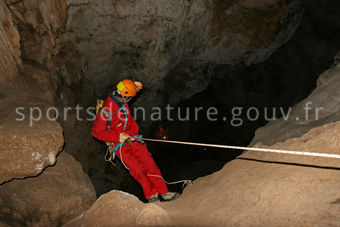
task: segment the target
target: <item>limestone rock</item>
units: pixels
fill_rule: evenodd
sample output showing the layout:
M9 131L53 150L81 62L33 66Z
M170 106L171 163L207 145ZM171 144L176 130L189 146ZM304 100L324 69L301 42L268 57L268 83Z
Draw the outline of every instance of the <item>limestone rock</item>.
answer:
M8 227L10 226L0 221L0 226L3 227Z
M337 154L339 150L340 139L338 136L340 132L340 121L336 121L338 122L326 124L320 127L316 127L312 129L305 134L300 137L287 139L286 141L276 143L269 148L306 152L325 153ZM300 156L298 157L293 155L281 154L274 153L268 154L258 153L260 152L247 151L242 157L252 158L264 160L274 162L283 162L294 163L297 159L299 164L311 165L320 166L340 168L339 159L327 158L318 158L306 156ZM261 143L257 143L255 147L260 147L264 148L269 147L264 145Z
M294 137L299 137L311 129L328 123L340 120L340 63L336 60L340 57L340 52L335 58L335 62L333 66L322 74L320 76L318 80L316 89L304 100L293 107L287 119L282 118L278 120L270 122L264 127L259 129L255 132L255 136L251 144L252 146L258 143L269 145L279 142L285 141L286 139Z
M0 4L0 51L1 55L0 68L0 82L2 83L17 76L18 72L16 65L21 65L19 40L20 40L19 34L17 30L14 25L12 15L6 5L4 1L1 1Z
M94 189L87 175L83 172L80 164L74 160L72 156L64 152L59 155L55 166L47 168L42 174L37 177L33 177L22 180L15 180L0 186L0 197L2 201L0 204L0 219L11 226L59 226L89 208L96 198Z
M35 176L42 172L45 167L55 163L56 157L64 144L63 133L59 123L48 120L45 116L47 105L39 100L35 100L28 97L27 94L13 92L13 91L2 89L0 95L0 109L1 113L0 120L0 183L16 178L22 178L30 176ZM37 121L30 120L30 112L34 113L32 116L38 119L38 108L41 108L41 119ZM34 111L30 108L37 108Z
M316 168L305 166L294 165L293 163L309 164L316 164L320 163L325 166L339 167L338 161L332 159L312 158L308 159L300 156L291 155L284 160L284 155L278 157L274 154L257 152L256 158L263 161L257 161L237 159L226 164L222 170L209 176L200 178L187 188L179 199L169 203L163 203L159 205L166 209L172 221L171 226L247 226L252 225L256 226L319 225L339 225L339 216L340 180L337 170ZM340 121L316 128L299 138L290 139L283 143L276 144L270 148L295 149L314 152L323 152L340 154L339 139ZM292 162L292 165L267 162L264 161L281 161ZM240 156L240 158L255 158L253 153L248 153Z
M21 1L5 0L7 6L11 11L14 21L19 28L20 36L24 39L21 43L21 57L25 59L29 59L44 66L49 66L52 54L59 49L53 49L57 44L57 40L62 32L64 32L66 23L67 16L66 3L62 0L55 0L42 2L37 0L25 1Z
M171 221L167 211L165 209L158 205L154 204L149 204L144 206L137 218L136 222L137 226L169 226L171 223Z
M143 203L134 196L120 191L114 190L101 196L88 210L69 222L64 225L65 227L78 226L136 226L136 218L142 207Z
M9 128L10 130L2 129L0 136L0 150L1 148L0 161L1 165L0 170L1 174L0 182L8 181L14 178L20 178L37 175L42 172L46 166L55 164L56 156L62 147L63 143L62 130L58 123L47 121L37 123L36 127L26 128L18 126Z
M55 102L55 95L58 86L62 80L68 80L63 77L71 77L73 83L77 83L80 78L80 72L79 68L74 60L77 54L73 46L63 42L62 35L66 30L67 9L65 0L40 1L36 0L25 1L21 0L6 0L1 2L0 7L0 26L1 30L0 35L1 71L0 81L15 90L25 91L31 95L49 102ZM73 67L69 67L71 63Z

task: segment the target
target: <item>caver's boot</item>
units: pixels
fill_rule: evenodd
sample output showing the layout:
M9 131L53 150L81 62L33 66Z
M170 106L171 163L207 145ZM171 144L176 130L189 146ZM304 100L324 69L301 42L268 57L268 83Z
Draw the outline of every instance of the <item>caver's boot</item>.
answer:
M153 195L149 198L148 203L152 203L153 202L159 201L158 193L157 193Z
M166 193L161 195L164 200L167 201L171 201L177 199L180 195L179 193L175 192L168 192Z

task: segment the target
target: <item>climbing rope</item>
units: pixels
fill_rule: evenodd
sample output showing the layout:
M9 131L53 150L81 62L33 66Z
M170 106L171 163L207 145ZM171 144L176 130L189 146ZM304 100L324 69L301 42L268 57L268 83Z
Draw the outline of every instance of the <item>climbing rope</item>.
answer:
M110 144L107 148L106 153L104 157L104 159L106 162L110 162L112 165L116 167L117 166L113 163L114 157L112 154L113 154L113 151L111 146ZM109 158L106 157L109 155Z
M197 143L191 142L175 141L155 139L142 138L141 140L146 141L166 143L179 144L199 146L210 147L229 149L243 150L250 151L256 151L263 152L278 153L296 155L308 156L317 157L331 158L340 159L340 155L338 154L319 153L313 152L306 152L289 150L275 149L264 148L248 147L237 146L223 145L213 144ZM118 167L113 163L114 157L115 159L115 154L114 150L110 144L106 151L104 158L105 161L110 162L113 166ZM158 177L162 179L165 183L169 185L174 184L183 183L182 188L183 188L187 185L194 183L190 180L181 180L173 182L167 182L163 177L159 175L147 174L147 176ZM125 168L128 170L130 169L125 165L121 151L122 145L119 148L120 159ZM106 157L109 155L109 158Z
M254 151L267 152L276 153L291 154L296 155L311 156L318 157L333 158L340 159L340 155L338 154L319 153L309 152L305 152L289 150L274 149L264 148L246 147L236 146L224 145L210 144L198 143L190 142L174 141L155 139L150 139L144 138L141 140L147 141L158 142L167 143L180 144L191 145L209 147L221 148L230 149L245 150L250 151Z
M333 158L340 159L340 155L338 154L319 153L313 152L306 152L289 150L275 149L264 148L246 147L239 146L221 145L213 144L197 143L191 142L175 141L155 139L142 138L141 140L146 141L157 142L177 144L192 145L196 146L213 147L218 148L231 149L251 151L267 152L274 153L290 154L295 155L309 156L318 157ZM183 183L182 187L185 188L184 187L189 184L193 184L191 180L183 180L172 182L168 182L161 176L157 175L147 174L147 176L158 177L162 179L167 185L174 184ZM108 146L104 159L107 161L112 162L110 163L116 167L116 166L113 162L114 156L111 154L115 154L114 153L111 146ZM127 170L129 170L129 168L125 165L121 151L121 147L120 145L119 149L121 160L122 163ZM109 158L107 158L108 153L109 154Z
M176 184L183 183L182 188L183 188L187 185L192 184L194 183L190 180L181 180L173 182L168 182L161 176L157 175L147 174L147 176L159 177L159 178L163 179L164 182L169 185L174 184Z
M181 180L173 182L169 182L165 180L162 176L159 175L147 174L147 176L158 177L162 179L165 183L169 185L174 184L184 183L182 184L182 188L186 187L185 186L194 183L190 180ZM113 162L114 156L112 155L113 149L110 144L107 149L104 158L105 161L109 162L116 167L117 167ZM120 146L119 149L120 159L124 167L128 170L130 169L125 165L121 151L122 146ZM109 153L109 158L107 158L107 157Z

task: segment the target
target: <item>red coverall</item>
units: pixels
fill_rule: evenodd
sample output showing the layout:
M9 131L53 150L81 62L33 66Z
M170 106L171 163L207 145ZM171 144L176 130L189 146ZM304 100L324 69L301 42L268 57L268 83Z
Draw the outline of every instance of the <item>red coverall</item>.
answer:
M148 200L150 196L157 193L162 194L169 192L163 179L160 171L147 149L145 144L140 144L134 141L132 145L123 145L116 151L116 155L129 170L132 177L142 186L145 197ZM110 142L116 145L119 143L120 133L125 133L131 136L137 135L139 130L139 129L129 110L128 105L121 102L111 93L104 103L103 107L110 114L111 118L110 131L107 130L107 120L103 114L97 114L92 130L92 135L98 139L106 142ZM123 104L125 107L127 118L127 123L124 131L125 120L126 118L120 108Z

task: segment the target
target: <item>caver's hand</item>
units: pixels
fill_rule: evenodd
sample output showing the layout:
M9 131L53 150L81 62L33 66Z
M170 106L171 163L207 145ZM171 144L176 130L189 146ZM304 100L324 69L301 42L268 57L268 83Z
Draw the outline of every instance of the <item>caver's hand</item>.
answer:
M105 143L108 147L112 145L112 143L110 142L105 142Z
M120 141L121 143L124 142L129 145L132 145L132 141L130 136L128 134L124 133L120 133Z
M127 140L130 136L128 134L124 133L120 133L120 136L119 140L121 143L126 141L124 140Z

